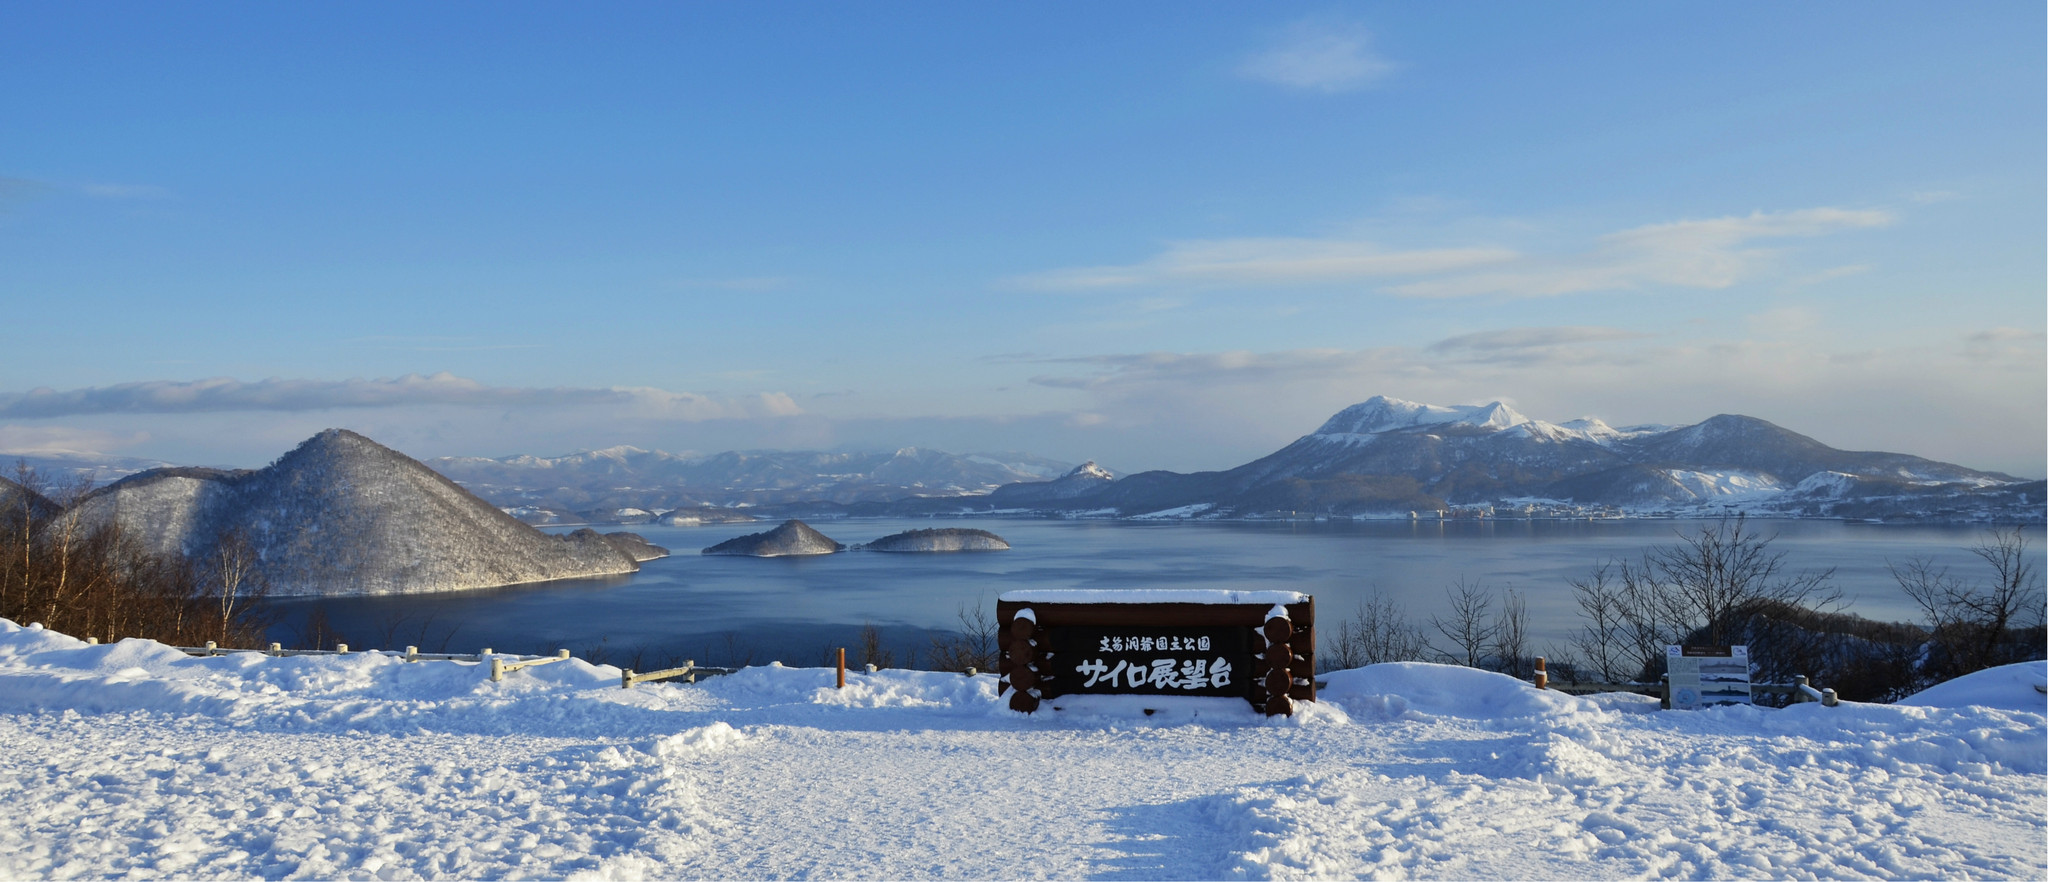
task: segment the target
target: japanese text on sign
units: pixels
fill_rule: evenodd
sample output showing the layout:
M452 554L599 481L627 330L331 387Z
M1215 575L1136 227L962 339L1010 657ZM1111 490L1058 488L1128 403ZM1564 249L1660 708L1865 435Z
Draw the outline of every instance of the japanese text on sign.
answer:
M1112 686L1122 685L1132 688L1147 686L1160 690L1177 689L1191 691L1228 687L1231 682L1232 666L1227 659L1219 657L1212 660L1204 659L1180 660L1167 658L1136 662L1117 660L1113 668L1100 658L1084 661L1074 670L1087 678L1080 688L1089 689L1101 684Z

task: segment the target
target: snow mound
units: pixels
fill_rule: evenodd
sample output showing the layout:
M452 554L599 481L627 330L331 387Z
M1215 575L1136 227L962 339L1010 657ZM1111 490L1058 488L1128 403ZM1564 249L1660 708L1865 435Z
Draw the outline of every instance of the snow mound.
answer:
M1559 692L1534 689L1529 683L1505 675L1458 666L1416 662L1376 664L1362 668L1329 673L1323 680L1328 685L1318 691L1319 699L1358 705L1372 715L1394 717L1406 712L1471 719L1522 718L1580 713L1599 710L1599 704Z
M1949 708L1980 707L2048 715L2048 694L2041 690L2048 685L2048 661L2033 661L1992 668L1970 674L1933 686L1897 703L1906 706Z

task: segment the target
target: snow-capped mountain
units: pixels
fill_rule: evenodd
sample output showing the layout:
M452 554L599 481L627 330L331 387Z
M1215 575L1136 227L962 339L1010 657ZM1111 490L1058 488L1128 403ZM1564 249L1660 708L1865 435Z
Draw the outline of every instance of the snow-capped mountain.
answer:
M992 494L990 503L1009 502L1063 510L1114 510L1126 517L1182 507L1211 517L1282 511L1338 515L1503 507L1517 512L1618 513L1625 511L1697 514L1736 510L1780 516L2043 520L2043 483L1903 454L1838 450L1760 419L1725 414L1679 428L1648 425L1616 428L1594 418L1552 423L1532 419L1499 402L1478 406L1439 406L1379 397L1343 409L1314 431L1273 454L1227 471L1187 474L1148 472L1096 484L1079 493L1053 496L1051 483L1012 485Z
M998 488L990 497L990 503L998 507L1018 507L1072 499L1090 494L1108 485L1115 480L1114 474L1089 460L1053 481L1018 483Z
M1047 480L1064 474L1071 465L1018 453L960 455L917 447L870 453L803 451L731 451L714 454L674 453L623 446L556 457L514 456L497 459L474 457L433 459L427 464L497 505L592 521L632 523L658 519L664 512L738 506L752 507L796 503L826 503L841 506L982 495L1006 484Z
M615 541L586 530L570 536L549 536L511 517L409 457L347 430L331 429L319 433L265 468L253 470L178 468L145 471L92 492L68 510L84 524L113 523L154 551L203 555L232 530L247 537L274 595L308 595L423 593L637 571L637 559L661 553L643 543Z

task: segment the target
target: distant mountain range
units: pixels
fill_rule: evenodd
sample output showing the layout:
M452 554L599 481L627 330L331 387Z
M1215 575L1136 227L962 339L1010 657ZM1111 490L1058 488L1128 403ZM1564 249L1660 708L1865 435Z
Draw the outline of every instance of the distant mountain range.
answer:
M1594 419L1554 424L1526 418L1504 404L1446 407L1376 397L1337 413L1316 430L1273 454L1226 471L1184 474L1154 470L1113 480L1084 468L1057 480L1005 486L980 503L988 510L1091 512L1127 517L1366 516L1589 516L1630 514L1707 515L1742 512L1765 516L2023 522L2043 521L2044 483L1902 454L1842 451L1756 418L1721 414L1694 425L1613 427Z
M627 446L554 457L516 456L503 458L451 457L426 461L436 470L528 522L643 523L673 512L693 523L723 519L717 509L774 509L792 505L866 511L882 506L917 508L921 501L984 495L1005 484L1045 480L1063 474L1072 464L1016 453L962 455L915 447L876 453L801 451L736 451L707 455L670 453Z
M274 595L318 595L419 593L634 572L639 561L667 553L628 534L610 538L587 530L566 536L547 535L515 519L413 459L350 431L331 429L314 436L267 467L254 470L170 468L141 472L91 492L69 509L85 526L113 523L154 551L204 556L230 533L245 537Z

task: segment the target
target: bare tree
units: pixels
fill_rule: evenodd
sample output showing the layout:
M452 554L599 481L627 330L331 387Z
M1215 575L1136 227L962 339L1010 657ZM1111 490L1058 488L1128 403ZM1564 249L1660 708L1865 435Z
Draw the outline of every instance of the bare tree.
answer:
M1840 591L1829 585L1834 569L1791 574L1784 571L1784 553L1770 550L1774 536L1762 536L1749 529L1745 518L1740 516L1681 538L1680 544L1650 550L1644 555L1643 574L1653 582L1665 619L1688 634L1702 631L1707 645L1726 645L1735 628L1740 627L1740 614L1763 603L1774 603L1820 611L1840 606Z
M1494 621L1493 649L1497 670L1515 677L1525 677L1533 674L1533 666L1527 662L1527 609L1525 597L1511 588L1502 591L1500 609Z
M894 652L885 647L880 629L871 622L866 622L862 627L859 638L859 662L864 665L871 664L878 668L894 667L895 661Z
M933 636L928 656L931 669L949 671L964 671L969 668L984 671L995 670L999 661L998 624L986 603L978 603L971 606L964 604L957 609L962 631L954 634Z
M1493 615L1493 597L1481 583L1468 582L1461 578L1454 586L1449 597L1451 605L1448 615L1443 617L1431 616L1430 623L1451 645L1441 653L1453 663L1477 668L1481 666L1499 631L1499 623Z
M1579 670L1606 683L1622 683L1637 676L1650 661L1641 650L1631 652L1628 626L1624 612L1625 599L1618 581L1612 578L1613 566L1604 563L1595 567L1588 578L1568 580L1585 623L1571 635L1571 651Z
M1428 641L1420 628L1412 623L1401 608L1383 595L1375 592L1359 604L1352 618L1338 623L1334 631L1327 635L1324 650L1317 658L1323 670L1347 670L1382 663L1423 660L1428 654Z
M1941 680L2013 661L2039 656L2043 652L2038 639L2022 641L2015 638L2041 627L2044 614L2043 579L2039 566L2029 554L2027 535L2019 527L1993 532L1970 551L1991 567L1992 577L1988 582L1966 582L1922 557L1887 566L1902 589L1923 610L1934 645L1928 673Z
M267 593L267 583L259 566L259 557L246 532L239 528L227 528L220 533L202 564L206 589L216 594L219 616L219 641L227 642L238 612L247 613L246 606L257 601Z

